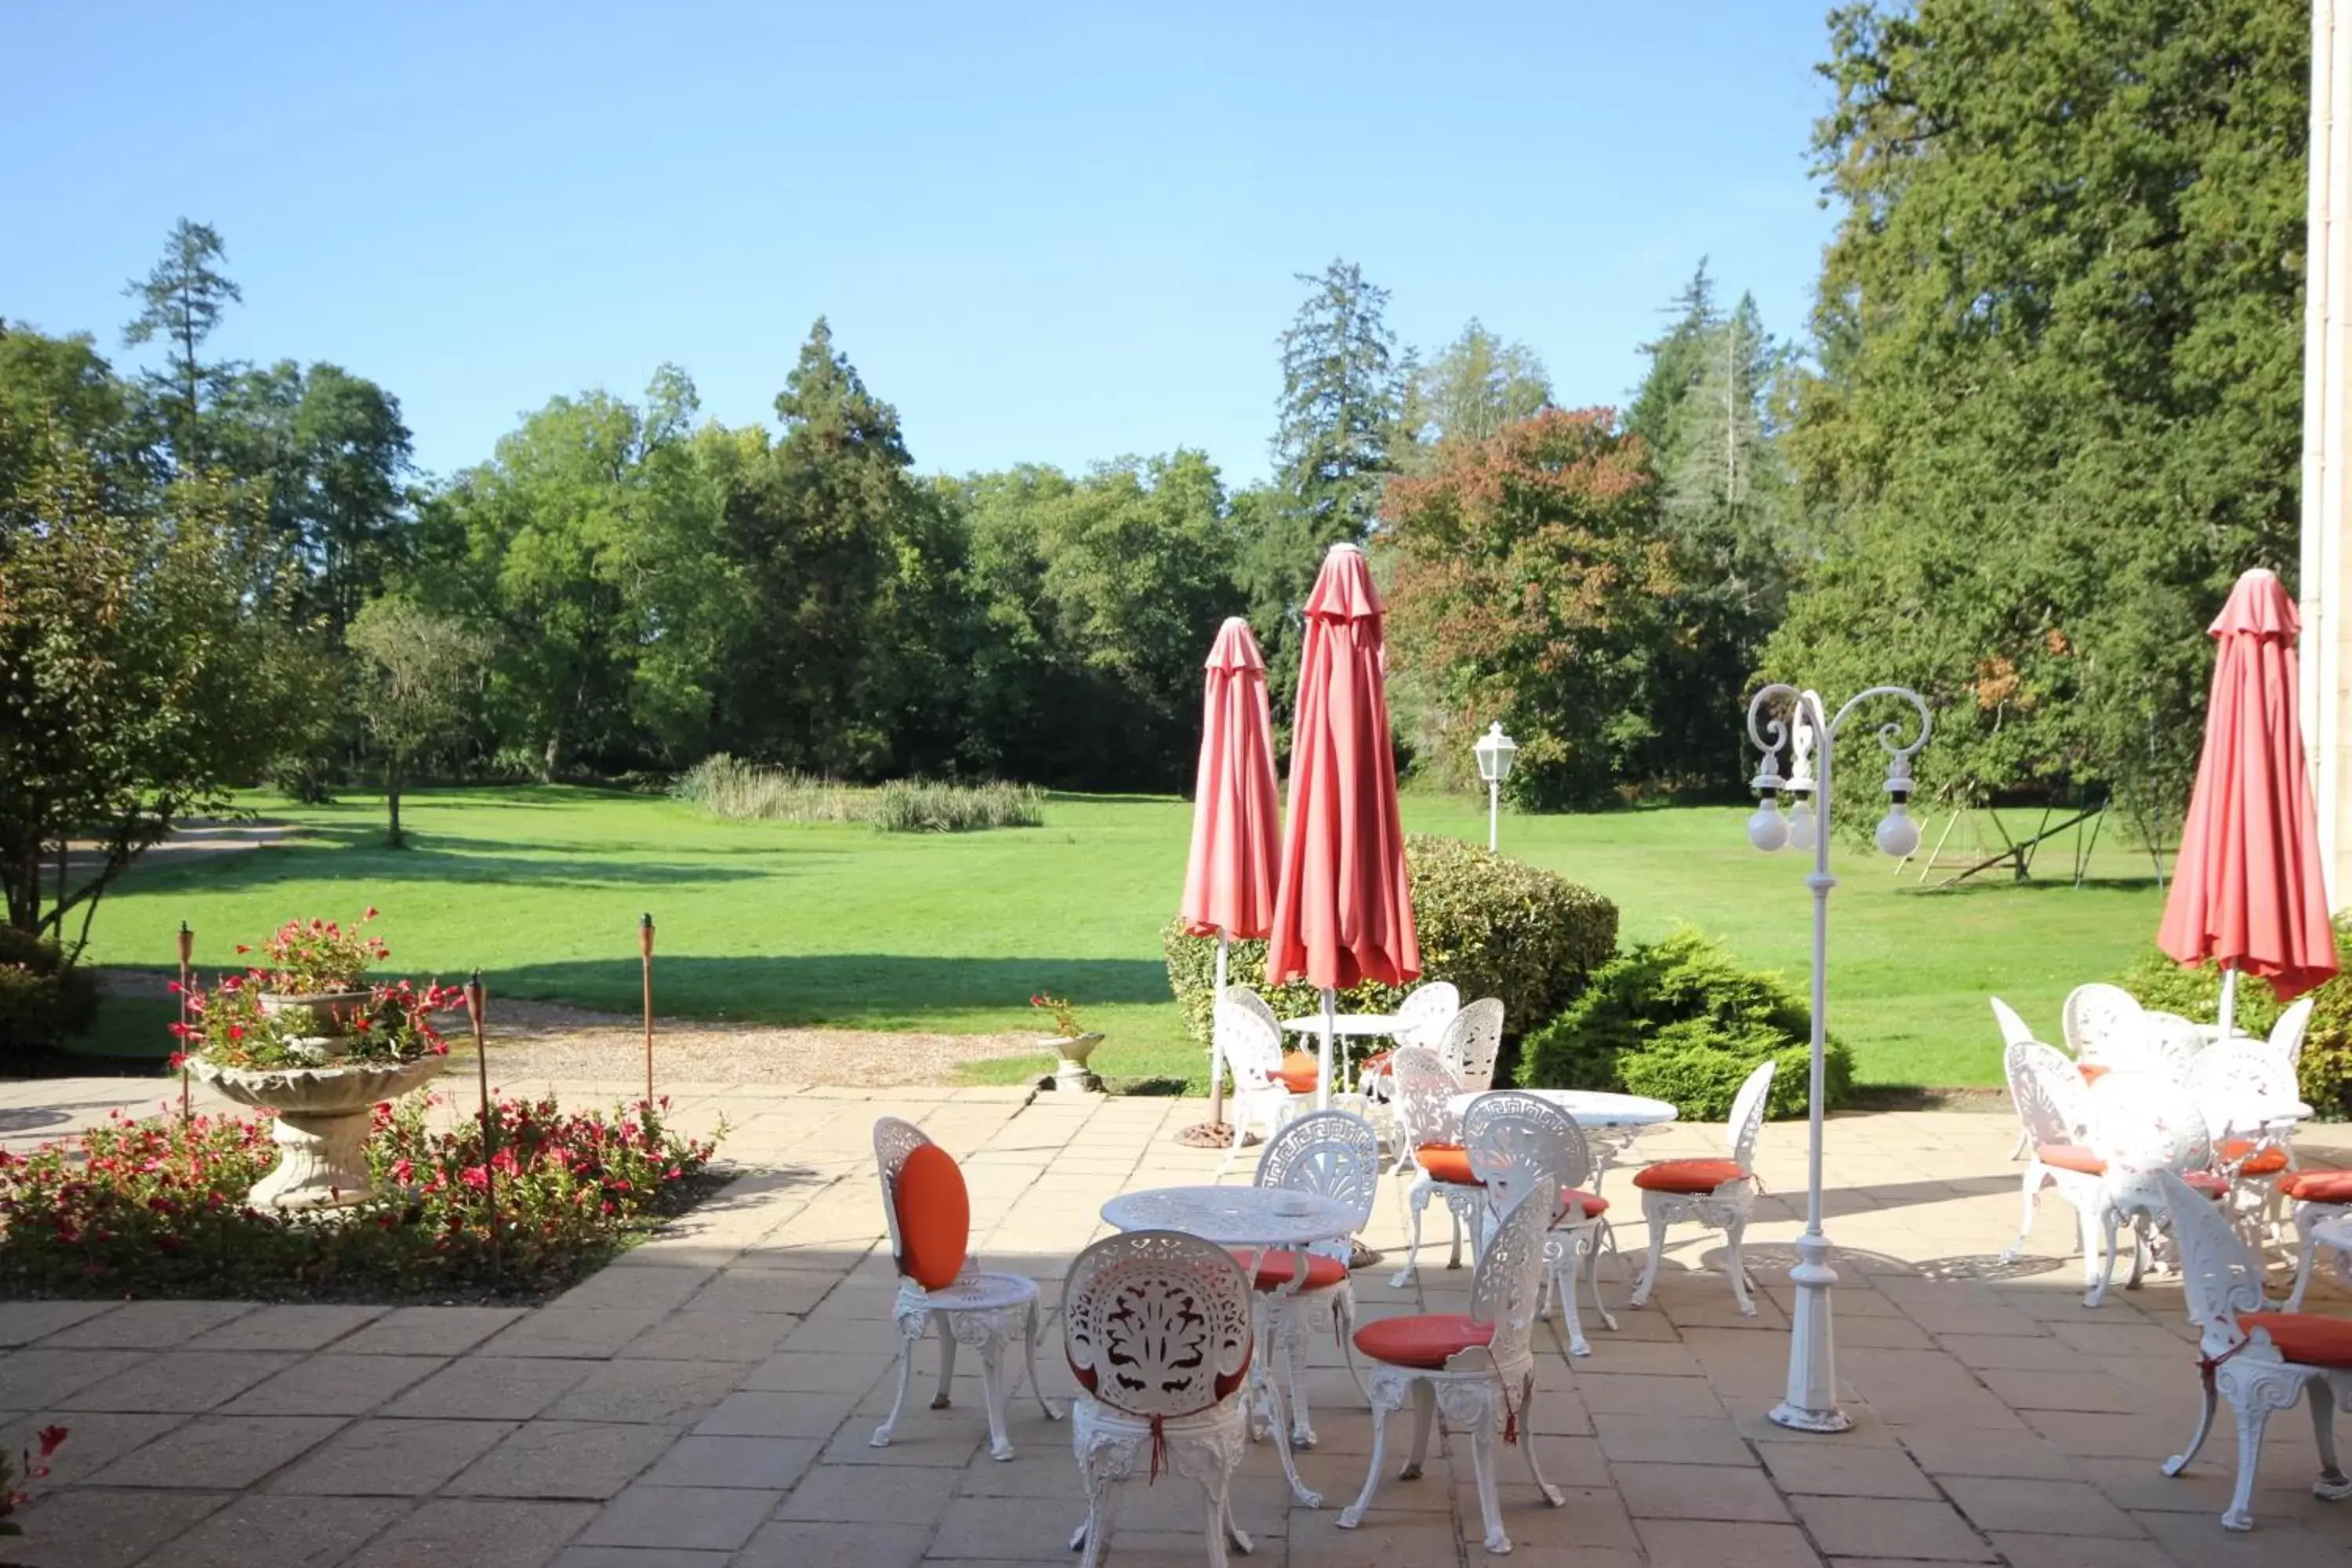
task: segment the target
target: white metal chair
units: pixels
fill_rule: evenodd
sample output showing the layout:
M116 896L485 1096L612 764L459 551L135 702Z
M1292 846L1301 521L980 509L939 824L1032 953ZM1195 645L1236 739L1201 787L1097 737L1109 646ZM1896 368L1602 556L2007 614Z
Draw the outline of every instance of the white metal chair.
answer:
M1769 1058L1751 1071L1735 1098L1725 1132L1731 1154L1727 1159L1679 1159L1650 1163L1635 1173L1633 1184L1642 1192L1643 1214L1649 1228L1649 1249L1644 1270L1629 1300L1636 1307L1645 1304L1654 1288L1663 1258L1667 1230L1675 1223L1688 1221L1725 1232L1727 1238L1727 1268L1736 1303L1742 1315L1755 1315L1742 1259L1742 1241L1759 1188L1752 1168L1753 1151L1764 1116L1776 1063Z
M2278 1183L2284 1197L2294 1205L2293 1215L2297 1233L2296 1271L2284 1310L2300 1310L2315 1261L2317 1244L2314 1228L2320 1224L2352 1213L2352 1170L2308 1168L2285 1174ZM2340 1257L2336 1267L2340 1278L2352 1278L2352 1273Z
M1213 1017L1220 1050L1234 1077L1234 1099L1229 1110L1234 1137L1219 1171L1228 1169L1254 1128L1261 1128L1270 1139L1299 1108L1303 1099L1291 1091L1281 1077L1283 1048L1280 1026L1261 997L1246 987L1233 986L1214 1004Z
M2121 987L2101 982L2077 986L2063 1002L2062 1026L2066 1049L2078 1062L2094 1067L2114 1066L2108 1058L2109 1043L2136 1033L2142 1012L2139 1003Z
M2282 1013L2271 1030L2267 1041L2268 1045L2281 1055L2292 1069L2298 1065L2315 1004L2315 997L2307 995L2294 1003Z
M2141 1070L2154 1071L2178 1083L2186 1081L2191 1063L2208 1047L2210 1033L2191 1020L2178 1014L2158 1010L2145 1010L2142 1015Z
M2157 1178L2182 1262L2184 1289L2190 1320L2201 1329L2200 1373L2203 1400L2197 1426L2187 1449L2163 1463L2164 1474L2176 1477L2195 1458L2210 1432L2219 1398L2227 1398L2237 1422L2237 1469L2232 1497L2220 1521L2230 1530L2252 1529L2251 1500L2269 1415L2307 1394L2322 1471L2312 1494L2329 1502L2352 1496L2352 1484L2340 1467L2334 1436L2334 1411L2352 1399L2352 1321L2288 1310L2263 1310L2262 1264L2202 1194L2167 1172Z
M2232 1215L2257 1251L2275 1235L2282 1218L2283 1178L2296 1168L2292 1142L2295 1129L2299 1093L2292 1067L2267 1041L2235 1037L2206 1047L2190 1062L2184 1086L2203 1116L2214 1144L2215 1169L2230 1183Z
M1448 981L1432 981L1416 987L1399 1005L1394 1016L1397 1025L1391 1037L1397 1047L1418 1046L1434 1048L1439 1045L1444 1027L1462 1006L1458 989Z
M1087 1516L1069 1545L1084 1549L1083 1568L1097 1568L1111 1531L1116 1481L1130 1479L1141 1461L1151 1482L1163 1466L1200 1484L1206 1494L1206 1533L1210 1568L1227 1565L1227 1540L1247 1553L1253 1543L1234 1521L1231 1480L1246 1447L1246 1387L1252 1347L1251 1287L1240 1265L1224 1250L1182 1232L1142 1230L1111 1237L1091 1245L1074 1261L1064 1289L1065 1354L1083 1391L1075 1409L1074 1450L1087 1500Z
M936 1152L922 1163L936 1171L945 1155L920 1130L896 1117L883 1117L875 1123L873 1137L893 1256L900 1262L900 1287L892 1310L899 1353L897 1389L889 1415L872 1435L871 1446L882 1448L890 1443L910 1385L914 1346L935 1326L940 1335L940 1378L932 1409L949 1408L958 1345L971 1345L979 1352L992 1458L1003 1462L1015 1457L1007 1431L1002 1352L1016 1338L1022 1346L1031 1389L1048 1421L1061 1416L1045 1396L1036 1373L1035 1349L1041 1328L1037 1287L1024 1276L984 1271L954 1234L968 1231L969 1207L958 1173L939 1198L904 1181L909 1162L926 1148ZM914 1234L917 1227L946 1237L951 1259L960 1258L950 1279L928 1287L907 1271L925 1239ZM900 1213L902 1199L916 1207L939 1203L935 1214ZM948 1159L942 1177L955 1171Z
M2157 1073L2116 1070L2093 1082L2087 1095L2090 1148L2101 1181L2096 1204L2101 1239L2100 1270L2084 1299L2086 1309L2099 1306L2112 1279L2119 1231L2130 1232L2134 1256L2126 1289L2137 1289L2152 1249L2155 1230L2167 1215L2160 1176L2175 1175L2212 1200L2226 1196L2226 1183L2210 1170L2213 1148L2204 1120L2186 1088Z
M2095 1228L2104 1164L2089 1146L2090 1093L2074 1063L2053 1047L2031 1039L2011 1044L2004 1053L2005 1076L2030 1155L2022 1184L2022 1217L2017 1239L2001 1256L2004 1262L2014 1261L2030 1237L2040 1192L2045 1184L2054 1185L2075 1214L2084 1264L2086 1289L2097 1283L2097 1232Z
M1328 1321L1360 1391L1364 1383L1353 1352L1354 1298L1349 1266L1353 1252L1352 1235L1307 1247L1303 1265L1297 1253L1279 1249L1253 1254L1255 1289L1268 1300L1267 1344L1288 1387L1293 1447L1312 1448L1318 1440L1311 1424L1306 1382L1300 1377L1309 1316ZM1322 1110L1301 1115L1284 1127L1262 1151L1254 1185L1318 1194L1349 1205L1355 1213L1352 1233L1360 1233L1370 1222L1377 1193L1381 1164L1377 1136L1365 1120L1340 1110Z
M1498 1090L1478 1097L1463 1114L1463 1136L1474 1174L1486 1185L1488 1224L1530 1192L1549 1193L1555 1213L1544 1237L1545 1266L1538 1288L1538 1317L1543 1316L1546 1295L1555 1295L1563 1305L1570 1355L1586 1356L1591 1352L1582 1330L1576 1297L1579 1276L1589 1278L1594 1310L1611 1331L1618 1326L1601 1298L1597 1262L1603 1245L1614 1251L1613 1235L1605 1217L1609 1201L1588 1188L1595 1165L1589 1144L1573 1119L1556 1106L1521 1090Z
M1456 1075L1465 1092L1483 1092L1491 1088L1505 1024L1505 1005L1496 998L1484 998L1464 1005L1444 1027L1438 1047L1439 1058Z
M1411 1400L1417 1415L1413 1447L1399 1479L1416 1479L1423 1472L1433 1428L1439 1414L1466 1431L1488 1552L1507 1553L1512 1546L1502 1520L1495 1467L1495 1438L1520 1447L1538 1490L1551 1507L1564 1506L1565 1497L1541 1473L1531 1412L1537 1391L1532 1352L1532 1326L1544 1259L1544 1237L1556 1199L1543 1190L1529 1191L1504 1215L1476 1264L1468 1314L1421 1314L1379 1319L1357 1330L1356 1344L1372 1364L1367 1379L1374 1437L1364 1489L1335 1521L1343 1529L1356 1529L1374 1500L1384 1456L1387 1418Z
M1998 996L1990 998L1990 1006L2002 1038L2005 1050L2020 1043L2033 1040L2034 1037L2031 1028L2017 1012ZM2018 1142L2012 1149L2010 1158L2013 1161L2024 1158L2030 1151L2030 1132L2021 1126Z
M1423 1213L1433 1194L1444 1196L1454 1227L1447 1268L1459 1268L1465 1226L1473 1228L1474 1242L1486 1201L1468 1158L1451 1102L1463 1092L1461 1083L1433 1052L1418 1047L1399 1049L1392 1059L1400 1121L1401 1167L1409 1160L1418 1173L1403 1191L1411 1231L1405 1262L1391 1279L1392 1287L1402 1289L1415 1277Z

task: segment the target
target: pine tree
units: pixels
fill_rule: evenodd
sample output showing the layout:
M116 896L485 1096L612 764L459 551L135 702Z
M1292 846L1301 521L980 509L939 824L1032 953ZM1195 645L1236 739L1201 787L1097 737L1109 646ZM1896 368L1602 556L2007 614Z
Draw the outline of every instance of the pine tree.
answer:
M213 459L213 446L203 425L208 397L215 400L240 367L231 362L206 362L200 353L231 304L242 302L241 289L219 268L226 259L225 246L214 227L182 217L173 228L164 254L146 278L126 283L124 294L141 304L138 313L124 329L123 342L131 348L161 339L168 347L166 366L142 376L158 405L171 442L175 466L185 473Z

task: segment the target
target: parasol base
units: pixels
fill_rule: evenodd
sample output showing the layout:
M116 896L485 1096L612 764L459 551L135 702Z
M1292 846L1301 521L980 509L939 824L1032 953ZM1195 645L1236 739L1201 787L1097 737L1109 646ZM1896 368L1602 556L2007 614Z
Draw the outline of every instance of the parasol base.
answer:
M1218 1121L1204 1121L1180 1129L1173 1136L1175 1141L1185 1146L1208 1149L1224 1149L1232 1147L1234 1141L1234 1128L1228 1123ZM1253 1135L1246 1142L1254 1143L1259 1141Z
M1368 1247L1360 1239L1351 1238L1352 1252L1348 1267L1352 1270L1365 1269L1378 1266L1382 1260L1383 1255L1381 1251Z

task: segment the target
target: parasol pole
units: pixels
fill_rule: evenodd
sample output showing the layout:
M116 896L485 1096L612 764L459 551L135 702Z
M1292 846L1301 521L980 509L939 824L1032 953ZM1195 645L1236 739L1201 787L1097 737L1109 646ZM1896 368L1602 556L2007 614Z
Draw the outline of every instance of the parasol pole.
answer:
M654 1053L653 959L656 928L650 911L641 914L640 935L645 1068L646 1077L645 1118L650 1144L650 1131L654 1110Z
M1328 1110L1331 1079L1333 1068L1336 1007L1336 991L1327 986L1321 990L1322 1029L1317 1089L1317 1110Z
M192 976L193 931L184 919L177 932L180 1023L184 1027L187 1025L189 1011L188 990ZM184 1036L177 1037L181 1049L182 1108L184 1124L192 1119L191 1075L187 1062L186 1041Z
M2239 975L2238 967L2233 964L2223 967L2219 1016L2220 1039L2226 1042L2232 1037Z
M474 970L465 989L467 1014L476 1048L483 1153L484 1194L489 1236L493 1276L502 1273L502 1237L496 1194L496 1137L498 1120L493 1114L488 1072L486 1034L486 993L478 969Z
M1220 925L1216 951L1211 1037L1209 1051L1212 1092L1209 1121L1213 1126L1222 1127L1223 1121L1223 1074L1221 1048L1215 1026L1213 1004L1223 1001L1227 985L1229 942L1229 932Z

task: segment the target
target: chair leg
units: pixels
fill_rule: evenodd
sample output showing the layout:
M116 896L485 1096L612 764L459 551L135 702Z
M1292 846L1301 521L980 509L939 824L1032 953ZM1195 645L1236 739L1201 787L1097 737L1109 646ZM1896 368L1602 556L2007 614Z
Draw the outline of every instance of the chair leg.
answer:
M958 1345L946 1311L937 1310L932 1313L934 1330L940 1341L940 1373L938 1384L931 1408L935 1410L950 1408L952 1378L958 1352Z
M1743 1316L1756 1316L1757 1309L1748 1293L1742 1250L1747 1216L1742 1213L1727 1227L1727 1260L1732 1290L1738 1310Z
M1582 1330L1577 1300L1576 1284L1581 1263L1580 1238L1572 1233L1558 1237L1554 1242L1562 1256L1546 1260L1546 1275L1559 1300L1568 1339L1569 1354L1575 1357L1590 1356L1591 1350Z
M1462 1266L1464 1229L1460 1210L1454 1201L1453 1194L1449 1193L1446 1199L1446 1205L1452 1222L1451 1239L1448 1261L1446 1266L1449 1270L1458 1270Z
M1499 1409L1482 1411L1473 1422L1468 1435L1475 1484L1485 1528L1484 1548L1492 1555L1508 1554L1512 1545L1502 1521L1495 1467L1494 1446L1501 1417ZM1497 1385L1496 1404L1499 1406L1501 1389Z
M2321 1461L2321 1475L2313 1486L2313 1496L2323 1500L2336 1501L2352 1495L2352 1479L2347 1479L2341 1469L2336 1440L2335 1417L2337 1403L2335 1387L2327 1377L2319 1377L2306 1384L2316 1448Z
M2220 1519L2226 1529L2243 1531L2253 1528L2250 1504L2258 1466L2263 1437L2271 1411L2258 1401L2249 1405L2239 1405L2236 1410L2238 1428L2238 1468L2231 1504Z
M1391 1279L1391 1289L1402 1289L1411 1284L1417 1271L1417 1258L1424 1213L1433 1189L1431 1184L1422 1180L1417 1180L1408 1186L1405 1194L1410 1226L1410 1235L1404 1264Z
M1229 1562L1226 1550L1228 1539L1245 1554L1253 1552L1253 1542L1234 1522L1231 1509L1231 1469L1221 1465L1202 1481L1206 1497L1206 1530L1209 1568L1227 1568Z
M1376 1493L1384 1457L1387 1417L1397 1408L1392 1384L1383 1386L1371 1401L1370 1411L1372 1427L1371 1449L1364 1487L1356 1501L1339 1514L1335 1521L1339 1528L1352 1530L1360 1523Z
M1082 1460L1080 1467L1087 1495L1087 1515L1070 1542L1071 1549L1085 1548L1080 1568L1099 1568L1112 1525L1112 1514L1117 1494L1117 1482L1106 1468Z
M919 1332L911 1337L901 1328L898 1339L898 1363L896 1395L888 1415L871 1436L870 1446L877 1447L887 1447L892 1439L896 1425L903 1408L911 1383L913 1348L919 1337L923 1319L917 1317L913 1319Z
M1412 1447L1406 1464L1400 1472L1400 1479L1417 1479L1423 1475L1435 1423L1436 1410L1434 1385L1424 1380L1414 1382L1415 1427Z
M1306 1386L1302 1376L1308 1302L1295 1297L1282 1304L1276 1344L1289 1396L1292 1445L1295 1449L1312 1449L1318 1439L1312 1427Z
M2087 1292L2102 1279L2101 1266L2100 1220L2096 1205L2077 1208L2077 1224L2084 1263L2084 1286Z
M2011 1162L2026 1158L2031 1148L2031 1133L2021 1126L2016 1142L2009 1157Z
M1036 1348L1042 1333L1042 1316L1037 1300L1032 1300L1028 1307L1024 1334L1024 1349L1028 1383L1044 1415L1049 1422L1061 1420L1061 1415L1044 1394L1035 1362Z
M1605 1220L1587 1233L1585 1239L1585 1256L1595 1312L1606 1328L1614 1333L1619 1326L1613 1315L1608 1309L1602 1297L1599 1275L1600 1258L1604 1241L1612 1258L1616 1255L1613 1228ZM1619 1272L1622 1280L1622 1271L1621 1261Z
M1353 1302L1351 1287L1344 1282L1331 1293L1335 1327L1347 1369L1361 1395L1369 1405L1370 1395L1364 1374L1353 1347Z
M1534 1378L1530 1374L1522 1386L1518 1419L1519 1445L1531 1479L1549 1505L1555 1508L1565 1506L1565 1497L1559 1489L1549 1482L1542 1470L1537 1449L1536 1436L1532 1415L1538 1394Z
M2098 1264L2093 1285L2086 1294L2084 1304L2085 1308L2095 1308L2099 1306L2111 1281L2117 1243L2117 1216L2110 1210L2102 1217Z
M2312 1226L2316 1217L2298 1213L2296 1223L2299 1237L2296 1270L2291 1293L2282 1310L2293 1312L2301 1310L2315 1259L2316 1242L2312 1233Z
M1016 1452L1008 1436L1006 1409L1007 1393L1003 1379L1003 1336L992 1331L980 1347L982 1388L991 1439L991 1458L999 1462L1010 1461Z
M2176 1477L2192 1462L2210 1435L2218 1404L2215 1372L2210 1367L2201 1369L2201 1401L2200 1415L2189 1443L2183 1451L2167 1459L2162 1466L2162 1473L2168 1477Z
M1648 1254L1643 1272L1629 1297L1629 1305L1638 1308L1646 1304L1654 1287L1663 1258L1669 1221L1662 1212L1654 1211L1646 1215L1649 1233Z
M2021 1214L2020 1228L2015 1241L1999 1257L2002 1263L2013 1262L2027 1245L2037 1213L2038 1199L2044 1179L2044 1169L2036 1156L2029 1161L2021 1184ZM2024 1137L2021 1133L2021 1145Z

